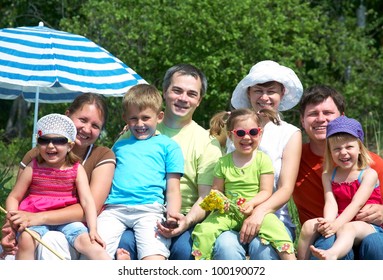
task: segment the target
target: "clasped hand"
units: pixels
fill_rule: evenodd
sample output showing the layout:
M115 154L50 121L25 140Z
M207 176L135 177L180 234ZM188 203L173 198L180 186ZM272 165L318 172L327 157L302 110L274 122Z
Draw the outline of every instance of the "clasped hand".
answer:
M18 231L22 231L26 228L33 225L38 225L37 218L36 220L37 216L33 213L22 211L16 210L18 211L9 211L7 214L7 218L11 224L11 225L13 229Z
M17 251L16 231L23 231L27 227L33 225L37 225L38 221L38 216L33 213L22 211L9 211L7 214L7 220L2 229L2 237L1 244L3 249L6 254L14 255Z
M164 223L160 222L162 221L157 221L157 232L166 238L171 238L179 235L188 229L189 225L185 216L179 213L172 214L168 213L168 218L166 222Z
M317 230L323 237L327 238L335 234L338 230L339 229L337 225L334 221L328 221L324 218L319 218L317 219L318 223L318 227Z

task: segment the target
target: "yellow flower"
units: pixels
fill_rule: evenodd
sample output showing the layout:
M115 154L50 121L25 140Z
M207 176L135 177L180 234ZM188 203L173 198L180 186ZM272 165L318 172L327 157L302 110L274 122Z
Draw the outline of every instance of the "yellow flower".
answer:
M203 200L200 204L201 208L205 210L206 211L213 211L217 210L218 211L222 214L226 211L228 211L238 216L238 217L242 217L243 215L240 211L238 206L236 202L231 202L225 195L220 192L216 190L211 190L210 192Z

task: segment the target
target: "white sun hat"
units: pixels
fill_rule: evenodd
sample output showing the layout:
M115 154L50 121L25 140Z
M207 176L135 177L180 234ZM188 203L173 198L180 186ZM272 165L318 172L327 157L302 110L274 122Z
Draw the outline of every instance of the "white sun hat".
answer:
M74 142L76 138L77 132L76 126L70 118L65 115L57 114L50 114L41 118L36 125L37 133L36 138L49 134L54 134L61 135L67 138L70 142Z
M278 107L278 111L285 111L291 109L299 102L303 92L303 87L299 79L293 70L287 67L281 65L276 62L270 60L267 60L256 63L251 69L248 75L239 82L232 95L231 102L232 106L236 109L245 108L251 108L251 104L248 98L247 91L248 87L272 81L278 82L284 85L285 89L284 95Z

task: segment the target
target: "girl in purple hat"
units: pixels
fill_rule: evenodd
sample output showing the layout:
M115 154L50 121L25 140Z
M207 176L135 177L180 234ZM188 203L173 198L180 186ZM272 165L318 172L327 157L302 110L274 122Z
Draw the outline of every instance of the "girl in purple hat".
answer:
M382 204L380 192L378 176L375 170L369 167L372 161L368 151L363 142L364 134L360 123L354 119L348 118L344 116L340 116L329 123L327 127L327 141L325 155L324 169L322 177L322 181L324 189L325 205L322 217L306 221L303 225L298 245L298 259L308 259L310 255L310 251L316 258L327 260L335 260L344 257L351 249L353 245L358 245L367 235L377 232L383 232L383 227L361 221L355 221L354 217L365 204ZM319 249L311 245L320 234L326 238L336 234L336 240L332 247L327 250Z

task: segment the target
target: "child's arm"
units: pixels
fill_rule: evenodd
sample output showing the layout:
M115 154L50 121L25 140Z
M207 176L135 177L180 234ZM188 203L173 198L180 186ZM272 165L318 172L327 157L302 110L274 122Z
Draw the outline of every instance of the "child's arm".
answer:
M32 176L33 170L30 163L25 169L23 173L18 177L14 187L8 196L6 200L7 219L9 220L13 228L21 231L30 225L28 220L23 221L15 211L17 211L20 203L23 199L29 188L32 180Z
M225 190L224 185L224 179L222 178L214 177L213 183L211 189L214 190L221 191L219 192L224 193Z
M323 213L323 217L328 221L333 221L336 219L338 211L338 206L334 195L332 191L331 180L330 174L326 173L322 174L322 183L324 191L324 197L325 203Z
M85 170L82 165L78 165L78 171L76 181L76 185L81 206L83 207L87 224L89 231L89 235L92 243L95 241L101 245L101 246L105 247L105 244L99 236L97 232L97 212L96 207L90 188L87 176Z
M167 206L167 223L172 226L176 227L177 220L173 218L176 214L180 212L181 208L182 198L181 199L180 185L180 181L181 175L178 173L168 173L167 176L166 196ZM171 224L173 223L174 225Z
M250 215L253 209L257 206L265 201L272 195L273 189L274 180L274 176L273 172L268 174L261 174L260 179L260 189L259 193L254 196L251 200L244 203L241 207L241 212L245 214L246 215Z
M213 182L211 189L211 190L215 190L220 192L221 193L225 195L225 179L223 178L214 177ZM228 203L225 203L225 206L224 210L227 211L229 210L230 205L229 201Z
M20 203L23 199L28 190L32 180L32 176L33 170L32 168L29 164L24 170L24 172L18 177L16 182L15 185L12 190L9 194L6 200L6 210L9 211L13 211L18 210L19 205Z
M363 206L364 206L369 197L370 197L373 190L376 185L378 180L378 176L376 170L369 168L365 170L362 178L361 183L351 202L345 209L337 218L335 222L338 226L338 228L344 224L352 220Z
M322 173L322 183L324 191L324 197L325 203L323 213L323 218L321 217L317 218L318 224L317 231L323 236L327 238L331 236L336 233L337 229L333 224L337 216L338 210L338 206L334 195L332 191L331 180L330 174L326 173Z

